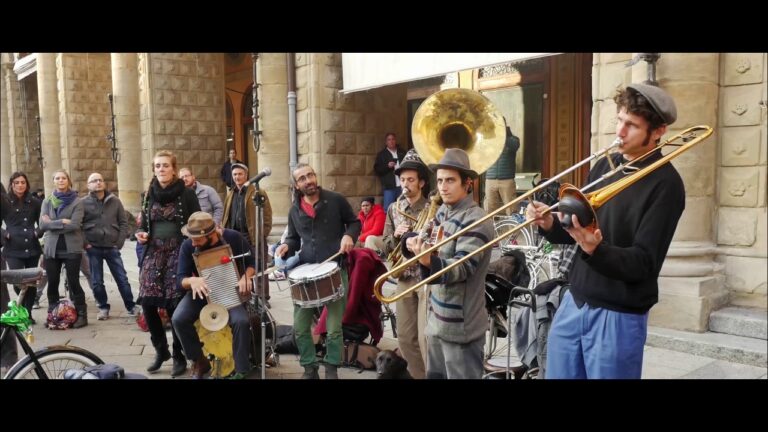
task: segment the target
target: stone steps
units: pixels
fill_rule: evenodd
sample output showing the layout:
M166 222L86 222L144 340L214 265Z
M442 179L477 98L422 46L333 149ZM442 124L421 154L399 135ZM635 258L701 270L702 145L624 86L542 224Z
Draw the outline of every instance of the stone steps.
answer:
M768 312L764 310L730 306L710 313L709 330L713 332L734 335L764 340L768 340Z
M755 338L712 332L702 333L695 333L649 326L646 345L681 352L765 368L768 366L768 346L764 340Z

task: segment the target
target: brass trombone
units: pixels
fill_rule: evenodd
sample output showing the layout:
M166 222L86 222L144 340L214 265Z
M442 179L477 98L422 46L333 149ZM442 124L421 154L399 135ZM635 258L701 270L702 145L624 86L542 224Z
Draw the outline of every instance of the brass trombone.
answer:
M490 248L496 243L533 223L533 220L528 220L505 232L478 249L470 253L399 294L392 297L383 297L381 290L384 283L393 273L398 272L413 264L420 258L436 251L441 247L510 207L515 205L543 189L553 182L587 163L607 155L609 151L621 145L621 140L617 139L608 147L599 151L539 185L473 223L441 241L405 262L393 268L376 280L373 290L375 296L383 303L391 303L422 287L473 256ZM581 196L593 211L604 204L614 196L666 163L708 138L714 132L710 126L701 125L689 128L673 136L644 154L633 160L616 166L598 179L576 192L582 193L615 174L645 159L655 152L669 145L677 148L650 165L596 191ZM545 215L558 207L559 202L545 210ZM561 197L564 189L572 193L575 188L561 187Z

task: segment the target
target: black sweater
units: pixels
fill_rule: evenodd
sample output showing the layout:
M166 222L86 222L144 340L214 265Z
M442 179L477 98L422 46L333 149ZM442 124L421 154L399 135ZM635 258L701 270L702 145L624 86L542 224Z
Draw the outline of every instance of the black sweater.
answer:
M658 300L658 283L657 279L680 217L685 207L685 189L681 178L671 163L666 163L612 198L596 211L598 226L602 233L603 241L590 256L579 250L572 270L569 275L572 294L578 305L586 304L620 312L641 314L647 312ZM573 240L556 219L551 232L546 234L546 238L553 243L574 244ZM590 183L610 170L607 159L601 159L590 172L589 179ZM591 190L596 190L625 176L619 172ZM661 158L660 151L635 166L644 167ZM622 155L616 154L611 156L616 164L621 162Z
M311 219L298 205L304 196L298 195L289 212L288 229L285 242L289 247L287 257L293 256L296 251L300 249L300 263L319 263L338 252L340 247L340 241L345 234L350 236L353 242L357 241L361 228L361 223L348 201L341 194L331 191L320 189L320 199L314 206L316 217ZM340 261L337 257L336 262Z

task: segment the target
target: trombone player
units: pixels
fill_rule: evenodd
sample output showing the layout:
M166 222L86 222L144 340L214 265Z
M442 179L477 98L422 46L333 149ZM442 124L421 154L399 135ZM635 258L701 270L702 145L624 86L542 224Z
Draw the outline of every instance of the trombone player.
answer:
M451 269L435 281L439 284L430 285L429 310L426 329L427 341L427 363L426 374L428 379L481 379L483 371L483 350L487 325L484 284L490 260L491 250L485 250ZM430 165L430 169L436 171L437 187L443 202L436 214L433 223L443 228L446 237L486 216L486 212L475 203L472 194L473 181L479 174L470 168L469 157L465 151L458 148L448 148L439 163ZM442 246L437 255L426 255L418 259L423 278L437 272L489 242L493 239L494 230L491 222L487 220L473 229ZM428 248L421 235L410 233L403 235L406 240L402 254L409 256L420 253Z
M388 254L394 267L399 260L400 255L400 242L404 234L421 228L414 225L427 205L427 201L424 197L423 190L429 189L429 175L427 167L420 158L415 150L411 149L407 153L399 167L394 172L398 177L403 190L402 195L387 211L386 220L383 235L384 253ZM426 322L426 295L424 289L396 301L398 343L400 351L407 362L410 375L415 379L424 379L426 374L425 369L427 353L426 337L424 333ZM397 293L403 292L420 280L419 266L415 264L408 268L398 277Z
M583 227L578 217L574 216L571 228L564 228L562 214L556 219L551 213L543 215L546 205L533 201L526 209L528 219L532 219L551 243L578 244L573 270L569 274L570 290L566 293L554 319L548 338L546 378L585 379L641 379L643 350L647 335L648 310L658 301L658 276L685 204L685 193L682 179L671 163L666 163L646 175L597 210L598 226ZM678 114L673 100L663 89L647 84L631 84L613 98L618 108L616 134L621 143L618 152L609 156L613 165L639 158L656 146ZM589 175L590 183L611 169L609 161L604 158L594 165ZM633 166L645 168L663 156L657 150ZM607 182L612 183L632 173L625 170L608 178Z

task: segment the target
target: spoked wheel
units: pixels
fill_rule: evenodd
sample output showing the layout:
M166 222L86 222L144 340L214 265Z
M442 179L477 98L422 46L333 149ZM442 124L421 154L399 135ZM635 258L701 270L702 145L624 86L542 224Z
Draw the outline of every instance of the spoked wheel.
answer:
M517 249L522 250L525 252L527 248L535 246L528 228L524 228L506 237L499 242L499 246L502 252ZM501 235L518 226L520 223L513 219L509 219L505 218L494 225L497 236Z
M43 369L45 376L39 376L34 362L30 356L26 356L17 362L9 371L6 375L4 379L62 379L65 371L69 369L80 369L86 367L104 363L99 357L89 351L77 347L61 346L52 346L41 349L35 352L35 356Z

